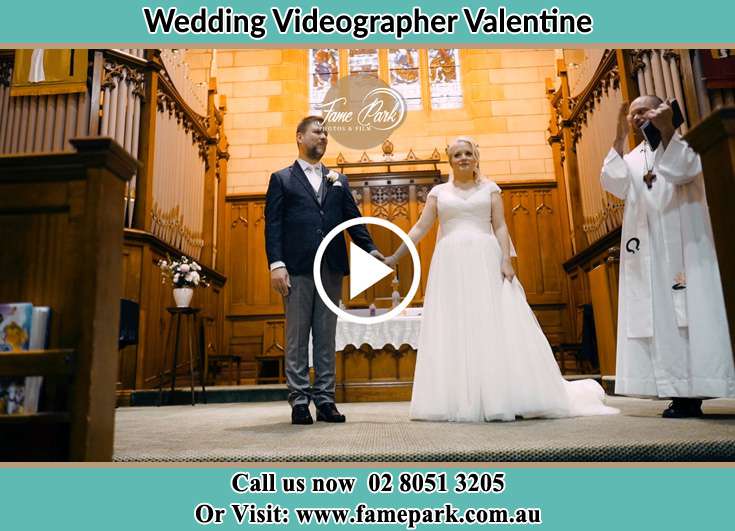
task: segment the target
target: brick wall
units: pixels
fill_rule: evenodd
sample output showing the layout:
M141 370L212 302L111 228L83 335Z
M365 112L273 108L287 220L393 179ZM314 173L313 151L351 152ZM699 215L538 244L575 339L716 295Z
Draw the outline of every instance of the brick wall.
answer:
M480 146L482 171L494 180L554 180L551 151L546 142L548 119L548 102L545 96L545 77L555 78L556 50L521 49L509 50L483 49L479 50L460 50L460 61L464 106L459 110L410 110L405 124L390 137L395 147L395 158L403 158L410 148L420 157L428 157L436 147L441 153L454 136L472 135ZM308 50L242 50L222 49L216 53L216 74L219 93L227 96L227 112L225 126L231 148L228 176L229 193L264 192L271 172L290 164L296 156L295 128L300 118L308 113ZM190 50L188 55L192 76L206 82L212 55L210 50ZM331 165L340 151L349 160L358 160L362 152L345 148L331 139L324 161ZM380 146L367 151L374 160L380 159Z

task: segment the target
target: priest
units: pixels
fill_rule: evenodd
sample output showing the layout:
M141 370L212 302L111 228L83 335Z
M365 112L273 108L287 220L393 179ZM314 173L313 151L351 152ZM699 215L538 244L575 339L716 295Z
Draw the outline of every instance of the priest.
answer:
M604 189L625 201L621 246L616 374L615 390L617 394L671 398L672 402L663 413L664 418L700 417L702 398L735 397L735 372L718 266L714 246L699 157L675 130L671 105L655 96L642 96L620 109L615 141L603 164L601 180ZM623 146L631 127L641 129L648 122L660 132L660 143L653 148L645 140L626 155Z

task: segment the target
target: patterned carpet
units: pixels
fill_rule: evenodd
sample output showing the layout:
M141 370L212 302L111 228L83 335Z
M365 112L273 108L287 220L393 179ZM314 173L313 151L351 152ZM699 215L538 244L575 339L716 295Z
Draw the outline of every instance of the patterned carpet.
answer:
M416 462L501 462L524 461L558 462L645 461L735 461L735 400L714 400L705 402L703 419L668 420L659 417L667 402L611 396L607 403L622 410L621 415L549 420L523 420L507 423L441 423L408 421L408 403L382 403L340 404L349 421L342 425L319 423L309 426L291 426L288 405L283 402L123 408L117 410L116 424L115 461L128 462Z

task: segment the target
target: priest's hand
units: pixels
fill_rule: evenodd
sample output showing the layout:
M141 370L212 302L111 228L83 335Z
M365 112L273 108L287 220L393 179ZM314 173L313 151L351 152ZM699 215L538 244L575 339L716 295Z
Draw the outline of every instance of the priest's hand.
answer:
M289 288L291 287L290 278L286 268L284 267L280 267L271 271L271 285L274 290L284 297L288 295Z
M515 276L515 272L510 258L508 257L503 259L501 266L501 272L505 281L505 279L512 281Z
M673 111L669 101L666 101L657 107L647 112L645 116L659 131L661 134L664 147L666 147L674 133L673 120Z
M624 142L629 133L630 125L628 113L629 113L629 103L623 102L620 107L618 114L616 133L613 147L622 158L624 149Z

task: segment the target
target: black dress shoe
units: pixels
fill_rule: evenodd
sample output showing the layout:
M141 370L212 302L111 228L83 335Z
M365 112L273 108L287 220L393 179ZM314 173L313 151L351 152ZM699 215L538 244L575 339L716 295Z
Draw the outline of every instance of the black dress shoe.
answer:
M292 411L292 424L297 425L310 425L314 422L307 404L298 404L293 406Z
M346 421L346 417L339 412L336 407L334 403L328 403L317 406L317 421L323 421L333 423L343 423Z
M662 418L693 418L702 417L703 415L701 408L702 401L698 399L684 398L674 398L667 409L662 414Z

